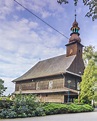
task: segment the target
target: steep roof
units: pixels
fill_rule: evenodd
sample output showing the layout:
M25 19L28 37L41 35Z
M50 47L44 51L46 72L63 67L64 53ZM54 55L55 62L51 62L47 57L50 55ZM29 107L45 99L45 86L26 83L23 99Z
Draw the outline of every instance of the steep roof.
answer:
M76 56L76 55L71 56L67 57L65 56L67 55L62 55L55 57L45 60L39 62L28 71L23 75L20 77L14 80L13 81L13 82L18 81L29 79L33 79L36 78L49 76L58 74L65 73L66 71L70 66L74 60Z

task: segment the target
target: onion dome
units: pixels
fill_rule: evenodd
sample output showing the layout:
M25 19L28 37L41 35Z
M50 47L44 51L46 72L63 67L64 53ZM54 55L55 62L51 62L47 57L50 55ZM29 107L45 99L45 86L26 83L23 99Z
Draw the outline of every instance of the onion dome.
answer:
M78 27L78 23L76 22L76 18L74 22L72 25L74 27Z
M78 33L80 29L78 26L78 24L76 20L76 17L75 20L73 24L72 25L71 29L72 33L69 35L71 36L69 40L69 43L74 42L76 41L80 43L81 41L80 37L78 36L81 34Z

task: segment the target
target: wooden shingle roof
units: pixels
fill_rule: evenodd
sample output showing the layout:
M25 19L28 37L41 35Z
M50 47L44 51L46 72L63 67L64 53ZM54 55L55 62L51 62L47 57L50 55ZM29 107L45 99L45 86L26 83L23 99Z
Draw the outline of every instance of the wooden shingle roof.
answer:
M67 72L66 71L70 66L74 60L76 56L76 55L71 56L67 57L65 56L67 55L62 55L55 57L41 61L40 61L28 71L23 75L20 77L12 81L14 82L23 80L32 79L43 77L49 76L51 75L55 75L63 73Z

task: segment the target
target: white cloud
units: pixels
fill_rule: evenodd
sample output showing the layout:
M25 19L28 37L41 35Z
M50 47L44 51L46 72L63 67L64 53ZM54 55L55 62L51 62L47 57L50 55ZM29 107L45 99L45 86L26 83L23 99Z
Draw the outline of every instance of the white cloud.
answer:
M60 35L56 34L52 34L52 31L48 28L46 32L43 28L44 27L39 26L38 23L34 22L24 18L20 19L16 19L11 21L4 21L3 24L0 24L1 28L0 29L0 43L3 43L1 44L0 45L0 77L5 79L5 85L6 85L10 88L9 86L8 85L9 81L13 81L10 79L16 78L24 73L29 69L37 62L41 59L42 60L46 58L52 57L66 52L64 50L62 47L58 47L60 46L62 41L62 37ZM11 91L12 93L11 89L9 89ZM37 28L37 32L36 30ZM60 38L60 42L59 40Z
M11 14L9 13L13 12L13 8L14 2L11 0L0 0L0 19L5 19L6 15Z
M41 0L32 0L34 1L30 0L20 0L22 1L17 0L17 2L16 2L13 0L0 0L0 19L6 19L7 14L8 15L10 15L10 13L13 13L14 14L16 10L21 11L25 11L25 9L16 3L18 2L33 12L40 14L42 18L44 18L55 15L56 14L63 12L65 10L58 4L57 3L57 2L53 0L54 1L50 0L42 0L42 2L39 1ZM45 8L48 6L48 9ZM59 5L59 9L57 9L58 7Z
M55 16L57 14L58 16L58 12L59 13L63 14L61 13L64 12L64 8L63 10L62 6L61 6L56 2L58 1L52 0L42 0L42 2L39 1L41 0L32 0L34 1L30 0L20 0L22 1L16 0L23 5L23 6L27 8L33 12L40 14L42 17L42 18L46 18L51 16ZM16 9L20 11L22 11L20 10L24 11L24 9L16 3L14 4L17 4Z

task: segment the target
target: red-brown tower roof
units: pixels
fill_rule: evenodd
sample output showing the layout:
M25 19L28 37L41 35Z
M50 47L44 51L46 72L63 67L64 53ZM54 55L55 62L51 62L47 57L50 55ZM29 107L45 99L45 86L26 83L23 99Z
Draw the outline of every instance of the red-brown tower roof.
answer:
M69 35L71 36L69 40L69 43L75 42L76 41L80 43L81 41L80 37L78 36L80 35L79 32L80 28L78 26L78 22L76 20L76 14L75 16L75 20L72 25L71 29L72 33Z

